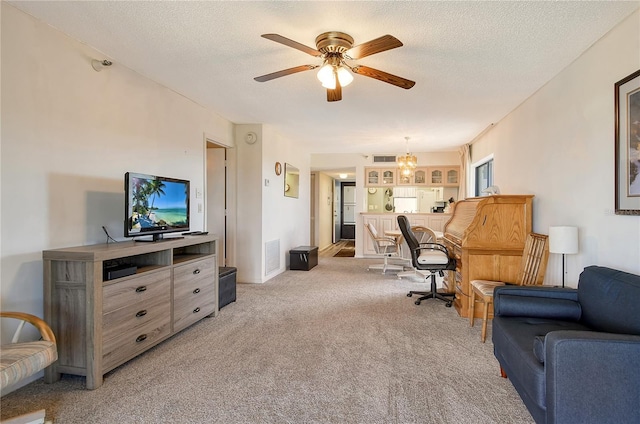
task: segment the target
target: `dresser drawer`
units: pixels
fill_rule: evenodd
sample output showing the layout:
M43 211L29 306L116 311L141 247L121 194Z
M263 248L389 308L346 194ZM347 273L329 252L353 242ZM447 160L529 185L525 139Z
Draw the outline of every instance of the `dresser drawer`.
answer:
M216 287L216 265L215 258L208 258L196 262L179 266L174 269L174 331L178 331L194 323L200 319L215 312L217 300Z
M103 309L102 330L103 352L103 373L154 345L161 339L169 335L171 328L171 271L167 269L156 272L150 272L134 278L107 285L103 288Z
M174 269L174 290L179 289L185 284L203 284L196 282L202 281L213 285L216 271L216 257L211 257L182 265L176 266Z
M138 326L131 326L123 329L114 337L104 339L103 344L103 373L132 358L151 347L170 334L171 330L171 324L169 307L167 306L166 314L158 319L154 319Z
M112 284L105 285L103 289L103 314L109 313L121 308L137 304L143 304L156 297L166 296L168 300L170 296L171 277L170 270L166 269L158 272L150 272L134 278Z
M122 334L127 331L141 328L151 322L160 322L166 319L170 322L171 312L171 301L168 286L165 292L146 300L131 304L108 313L103 313L103 337L105 341L120 338Z
M182 298L180 300L176 299L174 303L174 331L179 331L207 316L215 312L216 306L216 295L215 290L214 287L203 289L196 295Z

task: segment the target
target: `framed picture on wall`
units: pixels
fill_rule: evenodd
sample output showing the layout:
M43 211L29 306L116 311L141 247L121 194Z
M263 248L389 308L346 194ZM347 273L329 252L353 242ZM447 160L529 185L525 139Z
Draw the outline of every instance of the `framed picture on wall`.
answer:
M640 215L640 69L615 84L615 215Z

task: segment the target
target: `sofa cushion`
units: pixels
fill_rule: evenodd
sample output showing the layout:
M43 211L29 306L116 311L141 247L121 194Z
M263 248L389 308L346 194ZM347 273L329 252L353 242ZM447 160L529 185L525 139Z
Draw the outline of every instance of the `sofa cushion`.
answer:
M547 336L536 336L534 339L533 349L534 355L538 361L542 364L544 364L545 360L545 337Z
M534 353L534 341L536 336L544 336L549 332L559 330L590 330L586 326L577 322L535 318L531 317L499 317L494 317L492 338L494 345L494 352L511 380L514 381L514 386L526 392L525 396L539 405L546 405L545 378L544 366L537 358Z
M640 276L604 267L590 266L581 273L578 286L578 298L582 308L581 322L597 331L627 334L640 335L640 308L638 308L637 301L640 297Z
M581 307L579 303L571 300L545 297L515 296L502 294L500 297L501 301L500 306L500 315L505 316L535 317L540 318L557 319L569 321L578 321L581 316Z
M19 343L8 344L0 346L0 387L3 389L20 381L32 375L48 366L57 359L57 354L56 343L49 341L35 341Z

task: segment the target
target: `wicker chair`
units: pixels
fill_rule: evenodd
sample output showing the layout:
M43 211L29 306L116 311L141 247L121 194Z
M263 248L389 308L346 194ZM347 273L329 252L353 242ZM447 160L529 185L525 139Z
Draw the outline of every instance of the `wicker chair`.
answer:
M483 303L483 307L481 340L484 344L486 338L489 305L493 305L493 293L495 288L509 284L520 285L541 285L543 282L547 264L549 250L548 247L548 236L534 233L530 233L527 237L517 278L515 282L490 281L486 280L475 280L471 281L469 314L470 326L474 326L475 302Z
M397 261L403 260L400 256L400 247L399 242L395 237L380 236L375 228L372 224L368 223L365 226L373 244L376 254L384 258L383 264L370 265L367 270L377 269L382 270L382 274L389 270L390 271L404 271L404 266L400 264L393 264L389 262L389 259L394 259Z
M10 344L2 345L0 349L0 389L4 389L17 383L39 372L57 360L57 349L55 337L51 329L44 321L37 317L26 313L14 312L0 312L0 317L21 320ZM2 422L11 424L44 423L45 411L41 410L7 420ZM39 330L42 340L25 342L19 342L20 334L26 322L30 323Z

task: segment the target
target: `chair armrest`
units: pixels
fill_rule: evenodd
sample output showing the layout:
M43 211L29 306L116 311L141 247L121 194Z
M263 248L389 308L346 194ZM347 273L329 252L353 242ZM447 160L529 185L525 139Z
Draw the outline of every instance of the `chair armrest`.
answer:
M509 285L496 287L494 291L494 316L513 316L546 318L576 321L580 319L581 310L576 289L539 286L531 287Z
M586 331L555 331L547 334L545 341L545 360L547 415L547 423L590 422L607 423L640 422L640 409L637 404L640 397L640 336Z
M56 340L53 332L47 323L41 319L33 315L25 313L17 312L0 312L0 317L12 318L24 321L29 323L33 325L41 333L42 339L46 341L50 341L56 344Z
M382 236L384 237L375 237L374 240L378 242L391 244L396 245L398 244L396 239L392 237Z
M421 250L439 250L443 252L448 255L448 251L444 245L437 243L422 243L415 249L414 249L417 255L419 256Z

